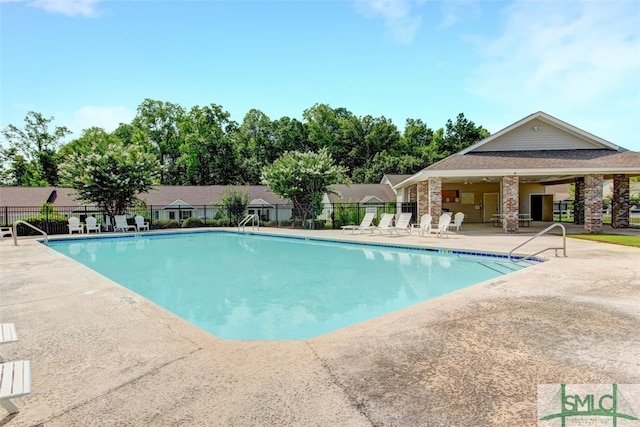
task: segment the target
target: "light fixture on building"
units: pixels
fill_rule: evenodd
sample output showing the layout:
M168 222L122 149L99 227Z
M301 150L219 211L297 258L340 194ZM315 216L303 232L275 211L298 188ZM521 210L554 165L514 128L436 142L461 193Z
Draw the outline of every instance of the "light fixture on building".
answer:
M535 125L537 126L533 126L532 129L535 132L537 132L541 130L542 128L542 126Z

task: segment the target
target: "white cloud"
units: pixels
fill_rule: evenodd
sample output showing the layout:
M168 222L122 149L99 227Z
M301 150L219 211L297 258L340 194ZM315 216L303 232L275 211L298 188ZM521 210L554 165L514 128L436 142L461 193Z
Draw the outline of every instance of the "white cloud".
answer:
M99 15L98 4L101 0L0 0L0 3L7 2L17 2L24 1L28 6L33 7L40 8L52 13L57 13L72 17L78 16L87 17L94 17Z
M476 17L480 15L481 5L477 0L446 0L441 2L440 11L443 18L440 27L443 28L448 28L466 19L470 15Z
M414 14L414 9L425 2L427 0L352 0L358 13L368 18L380 18L383 20L385 29L395 40L401 43L407 44L412 42L420 27L422 22L422 16Z
M638 76L640 72L640 31L638 27L638 3L620 1L606 2L574 1L570 2L515 2L503 10L506 15L506 24L500 38L479 43L480 64L472 74L469 90L489 100L505 105L534 104L552 104L567 107L600 100L633 87L638 90Z
M129 109L123 106L84 106L73 113L68 126L73 132L72 138L76 138L80 136L83 130L93 127L99 127L108 132L112 132L118 127L120 123L129 123L135 115L135 111Z

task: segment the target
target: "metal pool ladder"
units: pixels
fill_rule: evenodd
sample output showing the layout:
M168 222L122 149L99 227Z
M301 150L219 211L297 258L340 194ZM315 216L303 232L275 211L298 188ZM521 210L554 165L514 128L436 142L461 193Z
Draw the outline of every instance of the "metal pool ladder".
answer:
M563 256L566 257L566 229L563 224L558 223L554 223L545 229L541 231L526 241L512 249L509 253L508 259L513 262L519 262L527 260L532 258L539 254L548 250L555 250L556 257L558 257L558 250L563 250ZM558 227L562 229L562 247L551 247L543 249L537 252L521 258L517 259L512 259L513 252L538 237L546 233L552 229Z
M19 220L14 222L12 228L14 229L12 230L14 245L18 247L17 238L17 225L19 224L23 224L29 227L42 234L43 234L45 243L46 244L48 245L48 234L39 228L27 222L22 220Z
M241 226L243 232L245 231L245 227L251 220L251 224L252 230L258 228L259 230L259 216L256 214L250 214L246 216L239 222L238 227L238 231L240 231Z

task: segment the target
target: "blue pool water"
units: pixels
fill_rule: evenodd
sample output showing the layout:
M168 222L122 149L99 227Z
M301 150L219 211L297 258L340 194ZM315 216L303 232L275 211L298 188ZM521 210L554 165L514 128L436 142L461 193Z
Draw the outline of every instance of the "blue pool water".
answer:
M266 340L279 339L307 339L409 306L513 271L513 264L505 259L348 243L221 232L196 232L190 233L155 235L146 234L106 238L50 241L50 247L68 256L221 338Z

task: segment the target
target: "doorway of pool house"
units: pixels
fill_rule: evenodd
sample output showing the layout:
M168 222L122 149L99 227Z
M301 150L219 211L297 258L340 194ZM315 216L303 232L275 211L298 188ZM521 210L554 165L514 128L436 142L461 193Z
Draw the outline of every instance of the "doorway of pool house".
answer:
M483 222L492 222L495 215L500 213L499 198L499 193L483 193Z
M553 221L553 195L531 194L530 197L530 209L531 219L534 221Z

